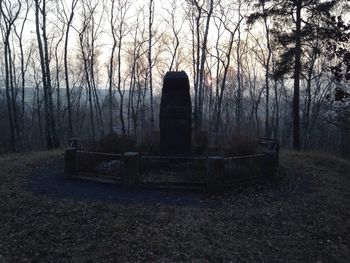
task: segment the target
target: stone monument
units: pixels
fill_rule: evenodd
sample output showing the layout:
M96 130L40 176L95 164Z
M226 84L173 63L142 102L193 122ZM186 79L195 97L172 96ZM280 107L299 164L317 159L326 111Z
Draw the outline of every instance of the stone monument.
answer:
M160 129L160 146L161 154L167 156L191 156L192 123L191 116L191 101L188 75L184 71L176 72L170 71L165 74L163 84L160 111L159 125Z

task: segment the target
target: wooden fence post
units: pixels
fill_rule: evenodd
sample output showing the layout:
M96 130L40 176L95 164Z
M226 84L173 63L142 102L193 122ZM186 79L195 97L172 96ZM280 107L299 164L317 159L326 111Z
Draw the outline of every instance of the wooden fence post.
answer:
M139 182L139 156L137 152L125 152L123 156L123 165L122 182L124 186L130 187L137 186Z
M64 172L67 177L71 177L75 175L77 172L77 153L76 148L72 147L70 147L65 150L64 161Z
M224 158L219 156L211 156L213 157L208 157L207 166L207 171L206 180L207 190L210 192L219 192L223 190L224 188L223 180L224 174Z

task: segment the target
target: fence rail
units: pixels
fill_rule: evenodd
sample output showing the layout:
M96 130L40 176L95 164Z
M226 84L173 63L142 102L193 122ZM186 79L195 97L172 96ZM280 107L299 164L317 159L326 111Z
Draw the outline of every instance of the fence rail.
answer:
M249 155L241 156L228 157L224 157L225 162L226 161L235 160L245 159L259 157L265 155L263 154L257 154L253 155Z
M147 159L152 160L190 160L188 161L195 160L207 160L207 157L193 156L187 156L189 157L183 156L178 156L180 157L174 156L151 156L145 155L147 156L141 156L141 158L147 160Z

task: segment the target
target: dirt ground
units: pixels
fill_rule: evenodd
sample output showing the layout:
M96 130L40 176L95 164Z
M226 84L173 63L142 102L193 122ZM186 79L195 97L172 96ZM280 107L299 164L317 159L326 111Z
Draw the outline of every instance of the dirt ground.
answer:
M349 262L350 252L350 162L333 157L310 153L281 152L279 177L272 181L261 181L237 186L223 194L211 196L202 193L198 194L178 193L182 196L172 194L166 198L183 198L182 202L161 202L156 198L140 198L131 202L122 202L117 199L111 202L102 198L94 199L74 196L50 195L50 189L40 189L44 194L39 193L30 187L34 170L52 166L52 160L62 158L62 151L0 155L0 262L180 262ZM107 185L106 191L112 190ZM45 177L38 179L45 181Z

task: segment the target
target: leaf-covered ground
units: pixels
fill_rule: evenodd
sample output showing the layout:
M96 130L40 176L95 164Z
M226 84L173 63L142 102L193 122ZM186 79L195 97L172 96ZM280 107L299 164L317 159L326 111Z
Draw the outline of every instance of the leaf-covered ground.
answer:
M39 166L46 165L50 166L50 160L62 157L62 151L4 155L0 159L0 262L145 262L172 262L176 261L215 262L231 261L236 262L348 262L350 255L350 164L343 160L325 156L287 152L281 154L281 165L279 177L274 182L260 182L241 185L224 194L203 198L204 203L217 204L204 206L171 205L156 203L110 203L91 201L80 201L50 197L35 194L28 190L27 184L32 170Z

